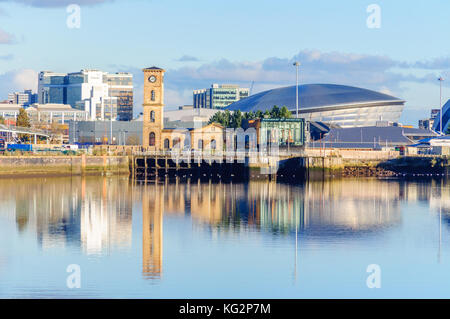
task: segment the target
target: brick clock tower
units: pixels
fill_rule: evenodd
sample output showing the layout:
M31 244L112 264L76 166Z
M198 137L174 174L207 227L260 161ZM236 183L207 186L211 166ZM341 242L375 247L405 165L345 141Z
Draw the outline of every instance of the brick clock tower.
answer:
M162 149L161 138L163 127L164 91L163 80L164 82L164 74L165 70L157 67L151 67L149 68L143 69L144 75L144 90L143 113L143 146L148 146L153 147L157 150Z

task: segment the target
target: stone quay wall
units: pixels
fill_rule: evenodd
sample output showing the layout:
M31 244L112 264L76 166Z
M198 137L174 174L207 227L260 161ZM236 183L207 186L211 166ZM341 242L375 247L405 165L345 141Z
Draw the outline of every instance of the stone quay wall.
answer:
M79 156L0 156L0 176L23 175L21 176L36 175L72 175L95 174L111 173L112 174L129 174L129 160L127 156L90 156L83 155Z

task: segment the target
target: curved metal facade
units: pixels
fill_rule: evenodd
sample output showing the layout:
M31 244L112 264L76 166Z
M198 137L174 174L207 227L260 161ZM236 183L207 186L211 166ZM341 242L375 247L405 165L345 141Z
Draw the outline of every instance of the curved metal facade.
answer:
M443 115L442 118L442 131L445 132L450 123L450 99L442 108ZM440 113L438 113L434 121L433 126L433 130L438 131L440 130Z
M387 121L398 122L404 107L405 101L389 95L365 89L349 86L329 84L308 84L299 86L299 116L307 120L325 122L339 125L343 127L370 126L375 125L378 120ZM232 104L226 108L231 111L240 110L243 112L255 111L259 110L264 111L269 110L275 105L280 107L285 106L295 115L296 111L296 86L290 86L267 91L256 94Z

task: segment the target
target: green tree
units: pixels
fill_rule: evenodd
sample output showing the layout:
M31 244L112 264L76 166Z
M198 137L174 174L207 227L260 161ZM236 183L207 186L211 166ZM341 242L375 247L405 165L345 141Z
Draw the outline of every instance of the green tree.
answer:
M217 112L209 119L208 124L214 123L218 123L225 127L229 127L229 126L231 122L231 112L227 110L225 111L219 111Z
M231 120L231 127L236 128L238 128L242 126L242 122L243 118L242 112L239 110L233 112Z
M275 105L270 112L270 117L273 118L280 118L280 111L279 107Z
M248 112L247 112L243 114L244 119L249 120L255 119L256 116L255 115L252 111Z
M290 118L292 117L292 113L290 112L286 106L283 106L280 110L280 114L279 112L280 118L284 118L285 119Z
M264 116L263 112L261 110L257 110L255 114L255 118L257 118L262 119Z
M5 118L2 116L0 116L0 124L5 124Z
M31 127L31 122L29 118L27 113L24 108L20 108L18 117L17 118L16 125L19 127Z

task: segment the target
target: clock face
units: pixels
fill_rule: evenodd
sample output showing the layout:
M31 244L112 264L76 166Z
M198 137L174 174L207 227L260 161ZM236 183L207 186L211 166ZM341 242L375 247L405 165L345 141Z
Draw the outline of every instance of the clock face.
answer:
M149 81L153 83L156 82L156 77L153 75L149 77Z

